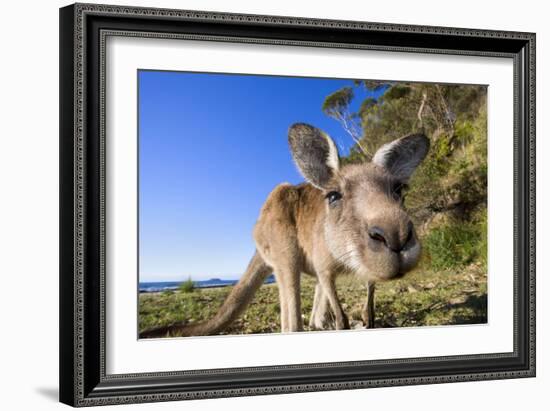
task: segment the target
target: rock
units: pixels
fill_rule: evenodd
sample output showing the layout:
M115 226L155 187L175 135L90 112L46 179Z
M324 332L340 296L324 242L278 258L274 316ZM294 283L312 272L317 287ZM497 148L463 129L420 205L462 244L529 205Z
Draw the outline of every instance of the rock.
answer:
M449 304L453 305L460 304L464 303L466 300L466 298L462 296L460 297L453 298L449 300Z
M350 328L353 329L363 329L364 327L362 321L351 320L350 323Z

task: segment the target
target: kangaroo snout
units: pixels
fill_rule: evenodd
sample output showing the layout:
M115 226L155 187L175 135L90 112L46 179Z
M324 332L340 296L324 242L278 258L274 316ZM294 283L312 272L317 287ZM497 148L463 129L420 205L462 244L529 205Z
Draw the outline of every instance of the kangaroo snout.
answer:
M393 227L386 228L386 229L379 225L370 226L367 231L370 238L369 244L374 244L375 248L382 245L386 247L390 250L396 253L400 253L408 244L412 240L414 235L413 230L413 224L409 221L406 225L406 230L399 230L399 228Z
M380 280L384 281L401 277L417 265L420 255L420 245L416 235L412 221L397 205L393 205L394 209L388 208L378 215L368 219L366 231L363 235L365 238L363 256L364 263L368 270L371 280Z

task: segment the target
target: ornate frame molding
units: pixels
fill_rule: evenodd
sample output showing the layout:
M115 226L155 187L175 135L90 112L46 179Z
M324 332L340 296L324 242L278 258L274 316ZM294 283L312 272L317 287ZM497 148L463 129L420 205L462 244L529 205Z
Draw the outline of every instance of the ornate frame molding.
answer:
M61 9L61 70L61 220L60 367L61 401L76 406L84 406L312 391L528 377L535 376L535 34L529 33L300 18L85 4L78 4ZM514 62L514 162L515 210L514 225L515 240L514 295L514 352L478 355L337 363L216 370L110 375L105 374L105 83L105 49L107 36L147 37L340 48L357 48L375 50L513 58ZM275 374L282 371L296 376L281 384L233 385L228 382L224 388L214 388L206 382L208 376L223 372L227 377L261 372ZM370 367L388 367L387 376L376 375L344 379L322 379L320 370ZM465 365L472 363L471 371L408 376L403 366L441 363ZM330 31L352 40L331 42L312 34L312 28ZM216 25L227 25L241 30L248 35L215 32ZM309 368L313 383L304 383L296 377ZM146 30L152 22L164 24L165 32ZM387 43L390 35L410 42L405 45ZM105 21L116 21L122 28L113 29L103 26ZM356 41L367 34L383 42ZM270 29L279 30L277 38L265 38ZM193 23L199 32L185 32L188 23ZM192 378L203 376L203 386L192 383ZM89 99L99 103L97 111ZM281 28L285 29L285 38L281 38ZM169 31L181 27L182 32Z

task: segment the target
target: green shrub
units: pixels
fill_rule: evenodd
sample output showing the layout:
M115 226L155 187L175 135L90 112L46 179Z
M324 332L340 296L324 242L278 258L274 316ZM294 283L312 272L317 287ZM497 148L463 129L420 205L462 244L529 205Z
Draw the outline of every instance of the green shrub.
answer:
M422 240L423 245L431 268L437 270L453 268L467 265L476 262L480 263L485 267L487 263L487 222L486 211L485 209L472 221L465 221L453 220L441 226L431 229Z
M195 285L190 276L186 281L182 282L179 286L179 291L185 293L189 293L194 291L195 287Z
M478 259L480 263L481 263L485 270L487 269L488 253L488 233L487 212L486 208L481 215L478 221L478 228L480 231L481 236L480 241L478 245Z

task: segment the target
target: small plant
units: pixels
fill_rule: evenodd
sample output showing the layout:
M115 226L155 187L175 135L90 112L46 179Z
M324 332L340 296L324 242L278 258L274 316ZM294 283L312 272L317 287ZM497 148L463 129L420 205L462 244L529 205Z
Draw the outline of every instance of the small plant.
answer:
M188 277L188 279L180 284L179 287L179 291L185 293L190 293L194 291L195 287L195 285L191 277Z
M485 266L487 258L487 232L486 213L484 213L473 222L463 221L452 221L444 225L435 228L430 231L423 240L423 244L429 257L431 268L436 270L447 269L464 266L475 262L479 262Z
M478 228L480 232L481 236L480 241L478 245L479 254L478 256L480 262L486 271L487 267L488 255L488 226L487 213L486 208L483 213L481 213L478 223Z

